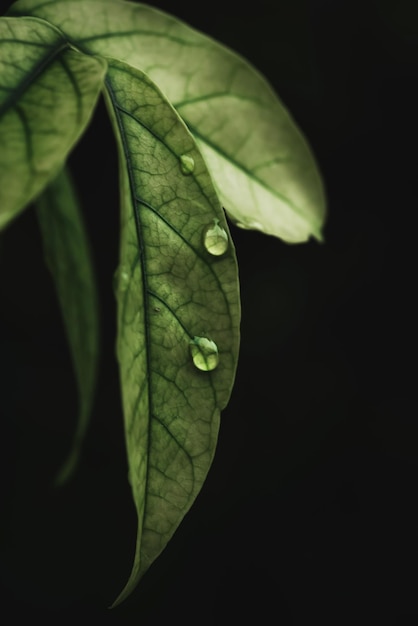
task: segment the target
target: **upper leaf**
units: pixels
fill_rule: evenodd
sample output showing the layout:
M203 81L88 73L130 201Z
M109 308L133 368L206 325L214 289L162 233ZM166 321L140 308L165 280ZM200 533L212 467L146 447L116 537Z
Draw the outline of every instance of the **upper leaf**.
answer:
M95 282L89 242L86 233L77 195L74 188L70 174L65 167L37 199L36 206L47 265L53 278L62 314L77 383L79 398L79 415L71 449L67 458L56 478L56 483L60 484L66 481L76 467L85 433L88 425L93 404L97 372L99 345L99 323L97 287Z
M24 18L0 18L0 230L31 202L54 177L62 167L68 154L87 126L101 90L106 69L105 61L71 50L68 43L56 28L38 19L28 17Z
M121 602L134 588L143 574L165 546L193 502L205 479L214 455L218 435L220 412L228 401L235 376L238 354L240 313L238 275L235 253L223 212L204 162L190 132L154 84L142 73L120 62L109 59L106 99L119 145L122 210L120 264L117 275L118 329L117 349L123 402L130 481L138 516L137 548L131 578L115 603Z
M213 177L220 198L231 218L243 227L257 229L290 242L302 242L313 236L320 240L326 213L325 195L320 174L308 143L286 109L265 79L246 61L233 52L174 18L145 5L112 0L20 0L11 8L14 14L34 14L49 20L61 28L80 47L93 53L113 56L147 73L175 106L196 138Z

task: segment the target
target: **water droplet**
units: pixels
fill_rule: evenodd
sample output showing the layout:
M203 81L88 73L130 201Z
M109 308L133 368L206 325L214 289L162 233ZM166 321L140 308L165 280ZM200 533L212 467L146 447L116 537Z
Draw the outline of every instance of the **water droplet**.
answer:
M219 219L214 219L212 224L206 227L204 231L203 241L206 249L209 253L215 256L221 256L227 251L228 247L228 235L224 228L219 225Z
M194 170L195 164L193 157L186 155L181 155L180 158L180 165L182 173L186 175L192 174Z
M215 369L219 362L219 357L217 345L211 340L205 337L201 337L195 336L190 343L190 349L194 365L200 370L205 371L210 371Z

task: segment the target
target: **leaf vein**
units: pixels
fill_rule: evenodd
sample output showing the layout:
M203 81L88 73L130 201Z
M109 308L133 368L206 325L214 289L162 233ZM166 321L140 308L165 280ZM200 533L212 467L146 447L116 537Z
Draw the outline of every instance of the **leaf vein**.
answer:
M68 43L63 39L59 39L52 48L48 48L48 53L37 62L33 67L30 72L27 73L22 81L21 81L0 106L0 118L11 108L15 106L15 103L19 101L32 84L55 59L60 53L68 47Z
M165 422L153 413L152 417L157 423L161 425L178 447L184 454L190 464L192 471L192 477L194 483L194 467L193 458L185 447L172 432Z
M205 144L222 157L237 169L244 173L248 179L252 181L267 191L281 200L294 210L300 216L305 217L303 210L292 201L284 194L273 188L258 176L254 175L254 168L250 169L241 163L235 160L232 155L228 154L217 144L209 140L208 137L203 135L192 125L185 119L188 127L196 139ZM316 221L319 222L318 218Z

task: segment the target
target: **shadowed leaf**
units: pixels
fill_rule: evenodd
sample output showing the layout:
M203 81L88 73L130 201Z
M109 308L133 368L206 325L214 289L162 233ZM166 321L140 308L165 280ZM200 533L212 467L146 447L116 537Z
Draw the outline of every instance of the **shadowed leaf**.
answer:
M97 372L99 344L99 329L98 298L89 245L76 193L69 173L65 168L44 191L38 199L36 205L47 265L54 281L58 299L60 305L74 367L79 396L79 416L73 442L68 458L61 468L56 478L56 483L61 484L69 478L75 469L92 410Z

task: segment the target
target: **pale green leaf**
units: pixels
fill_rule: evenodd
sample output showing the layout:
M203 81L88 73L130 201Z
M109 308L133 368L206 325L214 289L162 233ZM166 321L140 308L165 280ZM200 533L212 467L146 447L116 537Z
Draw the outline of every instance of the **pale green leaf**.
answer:
M234 248L223 212L204 162L189 131L168 102L146 76L122 63L109 59L106 99L119 146L121 189L121 242L117 292L118 311L117 350L124 410L129 475L138 517L137 547L131 577L115 603L120 602L130 594L146 570L164 548L195 499L206 477L215 452L221 411L228 401L234 380L238 356L240 311L237 265ZM214 226L227 236L228 245L220 249L207 234Z
M38 19L29 17L15 18L2 17L0 23L0 229L21 212L62 168L68 154L86 128L102 88L106 67L104 60L85 55L72 49L56 28Z
M42 0L19 0L12 8L18 14L33 13L58 25L84 50L117 58L147 73L174 105L194 135L210 170L220 198L229 216L243 227L257 229L290 242L302 242L313 236L319 240L326 215L326 202L321 176L310 147L298 126L265 79L248 62L232 51L174 18L146 5L115 0L53 0L47 3Z
M98 298L89 243L77 196L68 170L64 168L37 199L36 207L47 265L52 275L61 309L78 388L79 402L79 415L72 445L68 457L57 475L56 482L60 484L67 480L75 469L91 414L94 396L97 373L99 345L99 325Z

